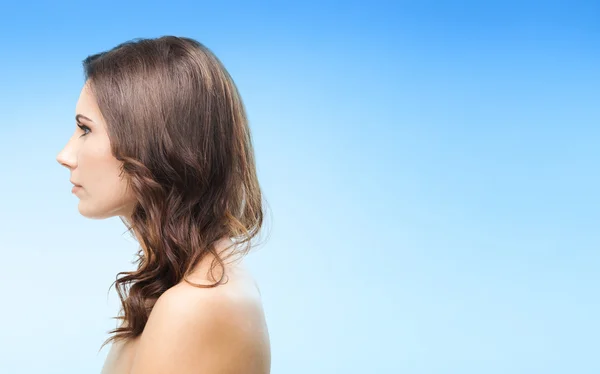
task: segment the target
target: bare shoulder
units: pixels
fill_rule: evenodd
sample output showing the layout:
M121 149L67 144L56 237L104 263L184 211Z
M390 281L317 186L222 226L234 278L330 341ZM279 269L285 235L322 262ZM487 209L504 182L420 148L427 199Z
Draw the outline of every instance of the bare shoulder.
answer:
M211 288L199 288L184 282L177 285L166 291L159 299L164 305L168 304L172 306L180 306L186 310L202 309L203 313L208 313L216 307L219 313L227 311L237 314L242 314L253 311L262 314L262 304L259 290L255 280L247 270L240 268L228 270L228 281L224 284ZM196 281L193 277L188 279L194 283Z
M212 288L198 288L183 282L165 292L156 302L140 339L130 374L145 374L175 372L183 374L203 372L265 374L270 373L270 348L268 332L260 295L253 278L245 271L231 274L228 283Z

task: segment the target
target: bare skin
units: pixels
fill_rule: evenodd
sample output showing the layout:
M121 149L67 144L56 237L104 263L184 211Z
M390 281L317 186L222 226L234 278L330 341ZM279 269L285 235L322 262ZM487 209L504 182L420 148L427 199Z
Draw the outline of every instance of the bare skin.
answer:
M211 288L197 288L183 281L172 287L159 297L151 312L142 335L130 341L112 344L101 374L155 374L180 373L226 374L230 373L265 374L270 372L270 348L269 337L259 290L255 281L241 261L226 264L227 283ZM87 218L100 219L116 216L129 217L136 200L124 181L119 176L120 164L112 154L104 120L95 100L85 84L81 92L76 108L76 114L82 114L74 133L66 145L57 156L57 161L70 170L72 182L79 186L73 192L79 199L78 211ZM213 257L208 256L197 265L186 279L193 283L212 284L213 280L208 270ZM223 238L217 244L217 251L232 245L230 238ZM215 277L220 277L217 266Z
M232 373L265 374L270 372L270 343L259 291L249 273L240 264L227 268L228 282L215 288L199 289L183 282L171 288L159 298L152 311L144 331L141 336L129 342L112 344L101 374L216 373ZM187 279L195 283L207 283L208 277L193 276Z

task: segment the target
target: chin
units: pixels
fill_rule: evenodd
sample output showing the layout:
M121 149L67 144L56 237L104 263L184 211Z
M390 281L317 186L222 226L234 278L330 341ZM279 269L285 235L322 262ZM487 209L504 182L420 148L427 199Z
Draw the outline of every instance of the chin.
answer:
M83 216L90 219L105 219L118 216L126 216L130 213L131 207L127 206L127 208L122 206L110 207L102 209L95 208L89 206L86 202L80 201L78 207L79 213Z
M98 219L98 220L107 218L110 217L102 214L98 214L97 212L92 212L80 209L79 208L79 212L83 217L91 219Z
M86 206L80 202L78 206L78 210L80 214L84 217L91 219L105 219L111 217L112 215L106 211L96 209L92 209Z

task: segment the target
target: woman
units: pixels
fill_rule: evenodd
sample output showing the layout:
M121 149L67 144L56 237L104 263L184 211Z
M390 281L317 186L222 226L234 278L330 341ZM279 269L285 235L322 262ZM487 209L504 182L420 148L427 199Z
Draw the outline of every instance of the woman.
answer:
M242 258L250 250L252 238L258 234L263 222L262 196L257 178L251 138L243 104L232 79L221 63L205 46L190 38L166 36L154 39L139 39L121 44L108 51L90 56L84 60L85 82L77 103L75 132L56 160L69 169L74 194L79 198L78 211L85 217L99 219L118 216L140 244L136 271L118 273L115 283L122 305L118 318L122 323L102 345L113 342L102 372L106 374L225 373L261 374L270 372L270 343L259 291L254 280L243 265Z

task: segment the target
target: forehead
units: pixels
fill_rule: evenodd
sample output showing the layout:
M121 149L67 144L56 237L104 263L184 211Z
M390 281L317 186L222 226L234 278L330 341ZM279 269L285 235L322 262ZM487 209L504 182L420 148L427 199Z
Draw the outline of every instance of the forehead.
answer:
M76 105L76 114L82 114L87 117L88 117L94 121L100 122L102 117L96 101L89 87L88 81L82 88Z
M81 107L85 107L88 108L93 107L95 103L95 100L89 88L87 81L86 84L82 87L77 104L77 108Z

